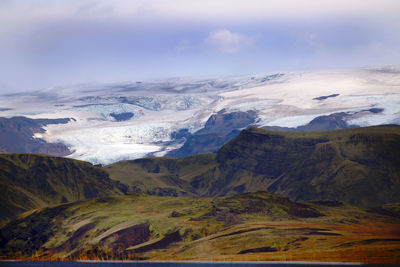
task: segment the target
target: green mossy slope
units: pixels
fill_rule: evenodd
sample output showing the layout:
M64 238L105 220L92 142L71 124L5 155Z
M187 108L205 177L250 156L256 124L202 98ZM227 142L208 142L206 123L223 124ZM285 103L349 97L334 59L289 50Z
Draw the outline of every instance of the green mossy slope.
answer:
M41 209L12 221L0 229L0 255L4 258L20 257L25 259L48 260L62 259L77 260L93 259L98 260L126 259L143 260L284 260L362 261L378 255L378 262L389 260L396 262L398 253L400 237L398 231L399 217L393 214L384 206L370 210L348 205L338 202L294 202L285 197L264 192L255 192L230 196L210 198L152 196L143 194L132 194L98 198Z
M215 160L216 154L200 154L179 159L162 157L158 158L146 158L134 160L118 162L104 167L109 174L111 178L125 184L130 186L130 191L143 192L148 194L157 195L177 196L184 195L198 195L198 192L191 182L193 178L203 174L213 168L219 166Z
M211 188L210 195L230 192L240 185L246 191L253 191L262 188L270 192L284 194L294 200L336 200L348 202L355 204L370 205L400 201L400 126L380 126L324 132L300 133L283 133L267 131L255 128L251 128L242 132L239 136L220 149L217 158L222 175Z
M100 167L95 167L91 163L64 158L44 155L30 154L0 154L0 222L3 223L25 211L50 205L81 200L113 194L122 194L126 187L110 179L107 173L103 171Z
M179 242L183 240L192 241L217 232L231 226L254 220L280 220L324 217L322 213L309 205L293 202L285 197L273 195L266 192L256 192L228 197L206 198L178 197L162 197L136 194L99 198L73 203L63 204L38 210L29 215L12 221L0 230L0 255L12 255L20 253L28 257L40 250L50 250L54 253L61 253L65 256L79 255L83 250L120 250L125 251L136 245L145 244L153 244L174 233L177 237L169 243ZM150 247L146 249L141 248L139 251L145 252L154 248ZM136 240L129 235L137 236Z

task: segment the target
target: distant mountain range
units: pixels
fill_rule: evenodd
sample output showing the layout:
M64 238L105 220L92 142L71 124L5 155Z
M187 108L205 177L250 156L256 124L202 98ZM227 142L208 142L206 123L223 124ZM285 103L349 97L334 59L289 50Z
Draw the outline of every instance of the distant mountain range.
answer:
M400 66L395 66L346 70L309 71L277 73L230 77L168 79L157 81L71 86L16 94L0 95L0 150L4 152L15 152L42 153L69 157L104 165L119 161L154 156L182 157L200 153L216 152L221 146L236 136L242 130L251 126L272 130L285 131L318 131L391 124L400 124Z

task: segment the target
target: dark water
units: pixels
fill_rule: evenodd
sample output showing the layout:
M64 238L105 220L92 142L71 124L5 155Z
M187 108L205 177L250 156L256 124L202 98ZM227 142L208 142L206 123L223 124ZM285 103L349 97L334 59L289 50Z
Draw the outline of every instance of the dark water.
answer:
M314 263L302 262L292 263L272 262L274 263L266 262L241 262L237 263L229 262L222 262L218 263L214 262L136 262L132 261L128 262L57 262L38 262L16 261L0 261L0 266L3 267L74 267L116 267L120 266L125 267L171 267L175 266L180 267L220 267L243 267L247 266L252 267L258 267L262 266L273 267L302 267L309 266L316 267L339 266L385 266L383 265L362 264L356 263ZM395 265L386 265L390 267Z

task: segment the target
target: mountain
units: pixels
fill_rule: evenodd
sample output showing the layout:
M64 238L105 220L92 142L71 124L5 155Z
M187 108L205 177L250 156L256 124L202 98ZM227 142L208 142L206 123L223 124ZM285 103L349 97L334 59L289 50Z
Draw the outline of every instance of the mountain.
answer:
M256 125L259 120L257 116L257 112L250 110L246 112L236 111L238 112L229 112L222 110L208 119L203 128L192 134L188 132L180 132L176 133L177 137L180 133L185 140L183 145L179 148L169 152L164 156L169 157L183 157L203 153L215 152L226 143L238 135L241 129L248 128L249 126ZM294 127L266 126L260 127L263 129L275 131L299 132L324 131L342 129L355 128L359 125L352 125L347 122L347 119L361 114L377 114L383 112L383 109L377 108L372 108L367 110L363 110L356 112L347 112L335 113L328 115L318 116L305 125ZM176 136L174 139L178 139Z
M218 179L211 188L210 194L220 194L219 188L224 187L223 192L228 192L243 187L247 190L254 190L263 186L267 191L284 194L295 200L335 200L344 201L356 204L373 205L379 203L399 202L400 188L400 126L377 126L327 132L295 133L281 133L265 131L255 128L250 128L220 150L217 156L220 168L224 175L224 179Z
M208 119L203 128L192 134L189 134L185 136L186 141L181 148L171 151L166 154L167 157L181 157L204 153L216 152L220 147L230 140L238 135L240 131L239 129L246 128L256 122L257 116L256 112L250 110L246 112L228 112L225 110L221 110L221 111L213 115Z
M399 205L387 205L370 210L344 204L340 202L294 202L285 197L262 192L256 192L216 198L164 197L134 194L99 198L40 209L15 220L0 229L0 254L4 257L37 260L111 260L115 259L152 260L267 260L328 261L332 262L345 261L387 263L398 262L400 236L398 230L400 214L395 212Z
M2 224L17 216L23 212L33 209L61 203L70 202L114 194L119 194L124 193L125 187L117 182L111 180L106 172L99 167L94 166L87 162L64 158L43 155L29 154L0 154L0 186L1 190L0 201L0 223Z
M67 146L61 143L49 143L42 139L33 137L36 134L45 132L44 127L51 124L66 124L71 120L67 118L57 119L30 119L26 117L18 116L20 117L4 118L0 117L0 152L17 153L39 153L60 156L65 156L71 154Z
M182 157L204 153L214 153L221 147L240 133L240 130L256 124L259 120L257 112L253 110L244 111L231 111L224 109L215 114L211 115L202 128L193 133L185 128L180 129L170 134L171 141L163 143L165 146L181 144L181 147L171 150L164 155L167 157ZM65 124L75 119L31 119L24 117L0 118L0 151L14 153L38 153L59 156L66 156L72 154L67 146L61 143L50 143L38 137L47 134L44 128L48 125ZM358 127L357 125L348 125L346 119L359 114L375 114L382 113L384 109L374 108L357 112L346 112L336 113L316 117L306 125L295 127L265 126L261 128L269 130L295 132L331 130ZM134 114L127 112L118 114L110 113L110 116L119 121L129 120Z
M68 157L105 165L120 161L157 156L180 157L201 153L214 152L244 129L250 126L282 131L316 131L390 124L400 125L400 66L381 66L373 68L334 70L292 71L241 76L189 78L179 78L137 82L73 85L15 94L0 95L0 116L7 120L17 117L24 117L26 122L38 124L37 118L49 119L70 118L66 123L42 124L41 132L12 128L7 135L0 138L0 150L11 152L31 152L61 155L71 153ZM2 144L16 146L14 150L6 149ZM56 147L51 147L47 144L63 144ZM24 138L19 138L20 132L24 132ZM4 129L11 129L9 125Z
M111 178L130 185L132 190L161 195L179 195L192 194L202 196L220 196L262 190L285 195L294 200L323 200L342 201L363 205L375 205L400 201L400 126L376 126L332 131L312 132L281 132L269 131L253 127L242 131L239 136L226 144L214 155L210 154L198 155L180 159L166 158L149 158L115 163L105 167Z

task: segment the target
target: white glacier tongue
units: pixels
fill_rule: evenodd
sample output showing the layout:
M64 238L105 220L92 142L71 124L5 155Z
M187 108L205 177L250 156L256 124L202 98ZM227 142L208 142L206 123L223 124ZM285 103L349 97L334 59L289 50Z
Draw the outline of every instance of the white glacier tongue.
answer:
M316 117L345 111L347 123L363 126L386 124L400 124L400 66L388 68L291 72L242 76L210 78L178 78L158 81L132 82L113 84L92 84L44 90L27 94L8 95L0 96L0 116L26 116L32 118L75 118L67 124L48 125L45 132L39 136L49 142L61 142L67 145L73 152L70 157L97 163L107 164L124 159L133 159L153 155L161 156L167 152L182 145L182 140L174 140L171 136L183 128L192 133L202 128L211 115L223 110L227 113L232 112L254 110L258 115L257 126L268 126L295 127L307 124Z

